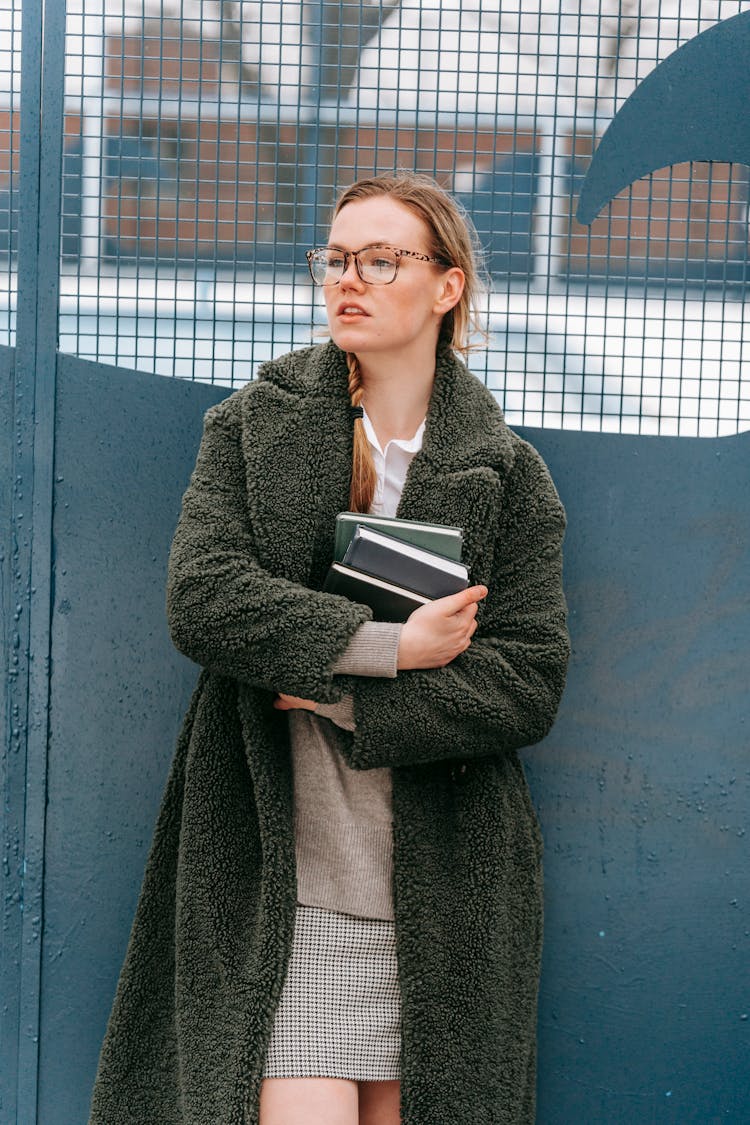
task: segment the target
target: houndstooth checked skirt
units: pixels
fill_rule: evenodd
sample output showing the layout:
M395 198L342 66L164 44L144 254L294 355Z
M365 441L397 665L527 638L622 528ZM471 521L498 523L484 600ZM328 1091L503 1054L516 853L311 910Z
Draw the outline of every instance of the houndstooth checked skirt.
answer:
M400 996L398 984L393 921L362 918L298 904L290 964L275 1018L263 1073L263 1077L335 1077L356 1080L387 1080L400 1078Z

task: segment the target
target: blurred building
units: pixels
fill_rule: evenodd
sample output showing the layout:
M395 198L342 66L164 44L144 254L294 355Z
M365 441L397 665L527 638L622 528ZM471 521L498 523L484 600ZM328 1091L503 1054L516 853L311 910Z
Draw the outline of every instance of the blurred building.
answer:
M434 174L461 199L474 219L492 275L523 286L538 272L565 278L610 281L625 276L658 281L745 281L747 257L748 170L714 164L666 169L622 194L588 231L572 219L578 189L595 144L618 105L661 58L716 19L735 13L738 4L704 3L692 21L684 10L673 20L669 4L637 4L638 17L623 17L622 4L598 4L596 12L546 0L502 14L487 4L463 5L457 0L405 0L402 4L206 4L204 14L148 10L103 22L101 73L96 94L72 94L65 116L63 255L77 257L84 234L83 207L96 219L99 257L144 260L299 264L299 248L322 236L335 189L356 177L404 166ZM0 253L15 250L13 168L17 173L18 114L11 104L0 111Z

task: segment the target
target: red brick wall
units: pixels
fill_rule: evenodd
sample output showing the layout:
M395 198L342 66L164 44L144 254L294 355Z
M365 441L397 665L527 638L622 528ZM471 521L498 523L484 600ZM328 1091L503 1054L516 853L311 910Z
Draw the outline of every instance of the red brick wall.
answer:
M320 126L316 135L321 147L315 149L297 124L240 120L240 115L196 118L190 101L198 94L215 99L222 81L219 47L215 39L190 37L178 19L146 21L142 34L107 38L106 85L108 94L130 98L146 95L175 98L181 113L112 118L105 122L105 134L113 138L133 136L144 154L161 151L161 170L172 168L174 177L159 184L140 177L105 181L104 233L126 253L213 257L231 255L234 246L289 239L299 207L299 185L309 180L301 164L313 165L322 204L328 205L335 189L357 178L400 166L433 173L450 190L456 171L490 170L499 156L538 149L538 139L528 130L517 134L450 125L416 129L410 126ZM564 226L562 249L567 271L573 274L641 273L645 262L721 260L744 254L746 235L746 173L724 164L679 166L658 172L622 193L588 230L574 222L575 198L570 199ZM0 109L0 188L8 189L11 171L19 171L19 113ZM594 137L579 132L574 142L578 169L584 172L593 149ZM79 115L66 116L65 135L72 138L81 132ZM124 173L133 169L132 158L123 164Z
M162 20L152 19L144 21L143 33L107 37L105 49L105 81L107 93L117 96L139 96L143 93L160 94L165 97L196 96L199 92L207 96L216 96L220 77L219 50L218 40L206 36L199 38L184 34L185 28L178 19L166 18Z
M20 119L19 111L12 111L8 108L0 108L0 189L8 190L10 186L11 172L15 178L19 175Z
M638 272L646 260L657 262L670 258L678 262L686 259L722 261L738 252L745 239L745 199L747 188L746 172L727 164L680 164L658 171L622 192L587 229L579 225L574 217L577 200L571 199L563 248L572 273L606 274L611 271L622 272L627 262ZM592 137L578 137L575 151L584 170L588 166L592 149Z
M535 147L534 134L475 130L447 125L439 129L381 126L376 130L371 124L356 128L343 128L337 152L338 178L342 185L355 179L400 167L412 168L435 176L449 189L453 187L453 177L457 168L475 167L482 171L491 169L497 156L515 151L529 152Z
M105 202L105 233L118 241L124 253L161 254L192 257L197 251L200 256L226 256L235 243L248 244L256 240L273 241L277 199L277 163L279 156L290 158L296 137L295 126L281 126L272 144L255 122L221 121L210 119L160 122L151 134L155 145L175 137L179 142L180 154L177 183L163 190L156 184L144 186L144 180L111 180ZM111 120L107 128L113 136L130 132L136 137L144 124L138 119Z

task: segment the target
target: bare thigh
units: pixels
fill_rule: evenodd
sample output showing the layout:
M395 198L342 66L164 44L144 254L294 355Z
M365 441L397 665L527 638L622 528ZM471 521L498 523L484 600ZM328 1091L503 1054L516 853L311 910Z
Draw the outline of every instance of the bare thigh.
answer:
M259 1125L358 1125L359 1117L358 1091L356 1082L342 1079L310 1077L306 1078L267 1078L261 1083Z
M358 1083L359 1089L359 1125L399 1125L401 1120L400 1113L400 1083L397 1079L388 1081L362 1081Z

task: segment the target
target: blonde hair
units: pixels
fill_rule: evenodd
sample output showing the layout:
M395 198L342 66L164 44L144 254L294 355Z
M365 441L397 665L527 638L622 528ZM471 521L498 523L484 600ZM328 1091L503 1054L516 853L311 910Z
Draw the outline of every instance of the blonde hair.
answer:
M487 339L478 305L485 288L481 273L481 250L473 223L458 202L431 177L415 172L399 171L392 174L359 180L344 190L335 203L333 218L349 203L384 196L395 199L424 222L429 232L428 254L445 264L444 268L458 267L464 272L465 284L459 303L444 315L440 328L439 345L447 346L464 356L474 347L485 345ZM351 511L368 512L372 503L377 477L362 419L355 418L350 507ZM353 406L360 405L363 391L358 360L354 353L347 353L350 399ZM480 344L471 342L474 335L480 336Z

